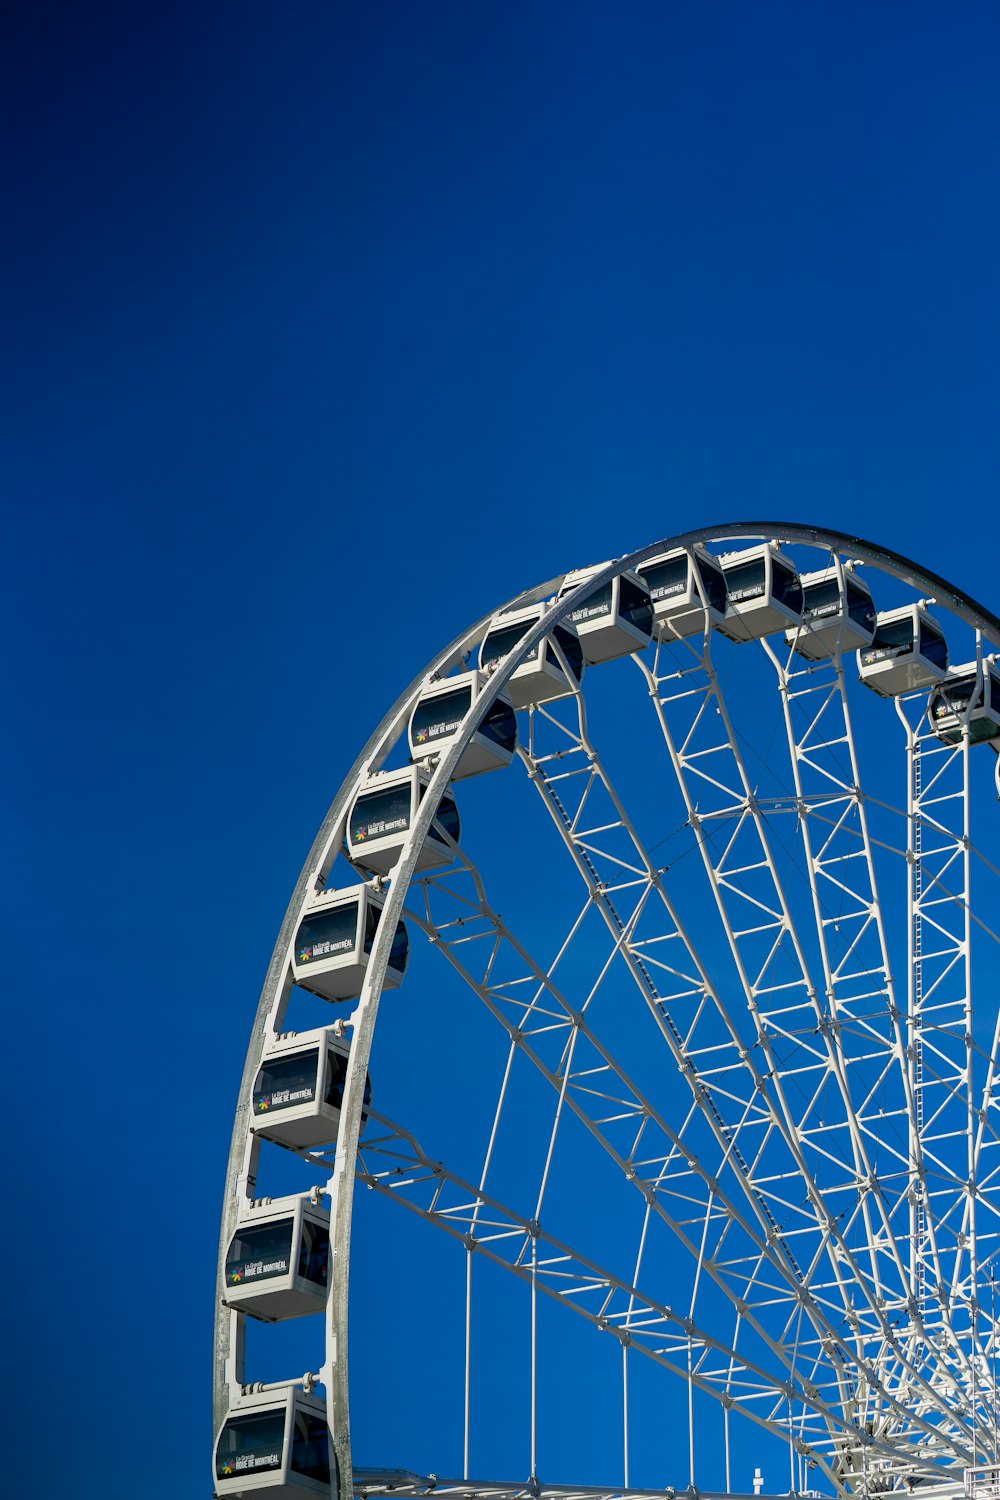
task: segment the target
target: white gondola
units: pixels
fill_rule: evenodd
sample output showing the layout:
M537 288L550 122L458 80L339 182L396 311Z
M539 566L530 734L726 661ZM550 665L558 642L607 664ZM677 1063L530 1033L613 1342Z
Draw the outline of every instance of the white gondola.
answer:
M366 884L345 889L323 891L315 898L304 914L296 935L293 951L293 976L297 984L331 1001L349 1000L360 995L385 899ZM408 962L409 946L406 925L399 921L392 944L384 983L386 988L396 987L402 982Z
M255 1134L292 1149L310 1149L336 1141L350 1049L349 1039L336 1033L332 1027L281 1035L272 1042L264 1054L252 1091L252 1129ZM362 1117L364 1123L371 1098L371 1081L366 1079Z
M639 566L637 571L649 592L654 614L654 631L660 639L684 638L703 633L708 628L720 625L725 616L727 595L724 575L718 560L700 543L688 549L676 549L653 558Z
M720 560L725 578L727 593L726 615L718 628L730 639L739 642L760 639L801 622L802 590L797 570L782 553L779 546L773 542L758 545L740 552L723 555Z
M921 604L913 604L878 614L872 643L858 651L859 676L864 683L882 696L890 697L932 687L947 676L948 648L942 629Z
M254 1500L298 1500L331 1494L331 1467L326 1409L322 1398L299 1389L245 1394L232 1406L217 1438L214 1457L215 1493L220 1497L254 1496ZM333 1460L334 1477L337 1469L335 1456Z
M226 1255L224 1302L261 1320L273 1322L290 1319L323 1310L326 1300L329 1253L329 1210L300 1197L266 1200L252 1204L238 1223Z
M928 705L928 714L933 733L946 744L959 744L967 725L971 744L990 742L1000 752L1000 668L995 657L986 657L978 669L975 661L955 668L943 682L931 692Z
M584 673L584 660L581 642L574 626L565 623L554 626L550 636L544 638L520 664L506 684L506 691L514 707L520 709L562 697L576 691ZM539 604L497 615L492 621L479 652L479 667L485 671L494 668L515 649L528 630L544 616L546 606Z
M875 632L876 612L871 593L866 583L851 570L833 566L800 576L803 599L801 627L786 632L786 641L797 653L812 661L826 660L837 654L859 649L870 644Z
M351 806L347 823L347 854L353 862L377 873L385 874L392 870L401 857L432 773L423 767L412 765L394 771L374 773L360 788ZM455 856L448 839L460 840L460 819L454 798L446 790L441 798L434 820L418 853L415 869L419 871L451 863Z
M596 589L571 611L569 619L578 633L586 664L595 665L643 650L651 638L653 615L651 600L646 586L635 572L624 571ZM561 600L600 570L598 566L572 571L566 575L558 596Z
M408 735L411 758L418 763L445 753L455 741L460 726L487 681L486 674L475 670L425 685L410 717ZM517 744L517 720L511 701L505 693L500 693L480 720L452 775L453 780L464 779L511 765Z

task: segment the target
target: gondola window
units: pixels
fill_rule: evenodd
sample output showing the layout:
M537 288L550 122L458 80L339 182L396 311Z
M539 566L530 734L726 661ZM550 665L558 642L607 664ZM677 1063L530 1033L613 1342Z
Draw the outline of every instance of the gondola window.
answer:
M255 1116L313 1101L315 1094L318 1054L315 1050L286 1057L273 1059L264 1063L258 1075L253 1097Z
M276 1411L233 1416L226 1421L219 1442L216 1461L216 1477L220 1479L281 1468L284 1445L285 1411Z
M647 635L652 631L653 613L650 601L644 590L639 587L629 578L622 577L620 581L620 602L619 606L621 615L643 634Z
M332 958L339 954L351 952L356 947L357 929L357 906L354 901L305 917L300 925L297 937L295 958L298 964L303 965Z
M298 1275L321 1286L327 1286L329 1257L329 1236L326 1228L315 1224L304 1218L302 1222L302 1230L298 1269Z
M351 813L350 832L351 850L360 848L368 841L408 829L410 825L411 811L411 790L409 782L359 796Z
M481 665L485 668L500 661L510 653L531 627L534 622L524 621L517 624L499 629L489 634L483 644L480 657ZM530 652L529 658L537 653Z
M453 692L436 696L418 704L413 714L412 725L413 745L424 745L451 734L457 729L468 711L471 700L471 689L466 686L457 689Z
M764 557L736 565L726 571L726 582L729 601L736 604L763 597L765 593L766 565Z
M296 1415L292 1446L291 1469L323 1483L329 1483L330 1471L327 1424L323 1419L311 1413L299 1411Z
M251 1281L255 1282L288 1274L290 1264L293 1225L290 1218L275 1223L250 1226L237 1230L230 1245L226 1262L226 1286L237 1286Z
M687 554L682 553L677 556L666 560L642 571L653 602L657 602L685 593L688 586L688 575L689 563Z
M720 614L724 614L726 606L726 581L721 571L696 555L695 559L701 584L705 602Z

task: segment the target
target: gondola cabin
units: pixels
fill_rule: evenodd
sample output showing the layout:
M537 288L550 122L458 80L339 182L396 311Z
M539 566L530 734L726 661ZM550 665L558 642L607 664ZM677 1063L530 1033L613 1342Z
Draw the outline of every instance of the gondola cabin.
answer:
M929 720L933 733L946 744L954 745L960 743L967 725L970 744L992 742L1000 752L1000 668L995 657L986 657L978 670L975 662L955 668L945 680L931 692L928 707Z
M289 1033L275 1038L264 1054L252 1091L252 1130L257 1135L292 1149L311 1149L336 1141L350 1050L349 1038L338 1035L332 1027L299 1033ZM364 1121L371 1098L370 1079L366 1079L362 1117Z
M457 738L459 729L486 683L486 675L478 670L426 684L410 717L408 735L411 759L418 764L430 758L445 754ZM471 736L452 776L452 780L465 779L510 765L517 746L517 720L510 698L502 692L484 712Z
M292 957L293 977L297 984L333 1002L356 998L361 992L383 909L383 897L365 884L349 888L325 891L317 895L306 910L297 931ZM403 981L410 951L405 923L399 922L392 942L384 984L384 988L394 988Z
M568 618L578 633L585 661L589 665L595 665L644 649L651 639L653 617L652 604L646 586L634 572L625 571L598 587L573 608ZM575 591L601 569L593 567L571 572L566 575L558 596L560 600Z
M897 696L934 686L946 677L948 664L948 646L941 627L921 604L911 604L877 615L875 634L870 644L858 650L859 676L864 683L882 696Z
M565 696L577 690L584 672L583 650L575 627L565 622L553 627L551 634L543 638L519 664L505 685L505 690L514 707L521 709ZM517 653L519 641L545 614L545 605L537 604L495 616L480 648L479 667L485 671L496 669L512 652Z
M325 1402L318 1396L296 1389L245 1394L232 1406L218 1436L214 1456L215 1493L220 1497L254 1496L254 1500L298 1500L331 1494L331 1463ZM336 1478L336 1458L332 1463Z
M377 873L386 874L396 865L403 853L421 801L431 778L431 772L422 766L411 765L394 771L374 773L356 793L348 815L346 839L348 856L354 863ZM454 797L446 790L442 796L434 819L418 852L415 869L419 871L451 863L456 856L447 838L457 842L460 836L460 820Z
M695 636L721 624L726 612L726 586L723 571L717 559L699 543L688 549L673 550L639 565L637 571L650 594L654 618L654 632L662 640Z
M815 661L828 659L839 653L856 650L870 644L875 633L876 611L869 587L851 570L833 566L801 576L803 602L801 626L786 632L786 642L805 658Z
M721 558L727 593L726 615L718 628L730 639L741 642L762 638L801 623L802 589L797 570L775 543L765 543Z
M281 1321L323 1310L326 1299L329 1252L329 1210L300 1197L272 1199L250 1206L237 1226L226 1255L224 1301L229 1306L268 1322Z

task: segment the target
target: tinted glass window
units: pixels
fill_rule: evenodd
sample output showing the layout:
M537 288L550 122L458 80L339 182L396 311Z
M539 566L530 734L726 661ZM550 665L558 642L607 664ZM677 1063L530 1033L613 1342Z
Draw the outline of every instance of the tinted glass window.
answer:
M338 955L352 952L355 947L358 915L356 900L309 916L301 923L296 937L295 952L296 963L303 965L328 960Z
M802 610L802 588L797 574L793 568L774 557L772 563L772 597L797 614Z
M837 576L803 585L803 614L805 619L815 621L828 618L839 613L841 606L841 594Z
M947 667L948 657L948 649L944 636L938 628L926 620L922 620L920 628L920 651L923 657L942 669Z
M348 1065L347 1057L331 1049L328 1053L328 1057L324 1093L325 1103L338 1110L342 1104ZM366 1074L363 1102L366 1109L371 1102L372 1094L370 1076Z
M457 843L460 837L460 820L457 806L454 799L445 793L441 799L435 821Z
M330 1479L327 1424L325 1420L310 1413L296 1412L292 1443L291 1470L328 1484Z
M352 851L377 838L404 832L409 828L411 815L411 783L407 782L359 796L351 813L349 832L349 845Z
M612 608L612 582L609 581L586 597L583 603L577 606L570 614L569 619L577 626L590 620L596 619L610 615Z
M532 626L534 622L530 620L513 625L499 628L489 633L481 648L480 655L480 663L483 668L506 657Z
M282 1464L284 1442L285 1409L264 1411L230 1417L226 1422L219 1439L216 1462L216 1475L219 1480L242 1474L278 1469Z
M389 967L403 973L406 967L408 954L408 934L404 923L400 922L397 926L396 933L390 950Z
M644 634L648 634L652 631L653 613L650 599L646 591L629 579L622 577L620 581L619 608L620 615Z
M887 622L878 623L872 643L859 653L861 663L865 665L907 654L912 651L914 642L914 628L912 615L908 613L901 618Z
M246 1227L236 1231L227 1253L226 1266L226 1285L232 1287L285 1275L290 1270L293 1221L290 1217L272 1223Z
M766 571L765 559L762 557L751 561L724 567L729 602L735 604L762 597L765 591Z
M847 590L848 610L850 618L869 633L875 629L876 613L874 604L870 596L849 578L846 585Z
M726 582L721 570L697 554L695 559L703 591L708 604L720 614L725 613L726 603Z
M307 1051L265 1062L262 1066L254 1086L253 1107L255 1115L262 1115L312 1101L315 1097L318 1057L318 1047Z
M341 1105L346 1078L348 1059L338 1052L331 1049L328 1053L324 1099L327 1104L339 1109Z
M947 682L934 692L930 701L930 709L932 718L937 721L953 714L964 714L971 702L975 686L975 677L973 673L965 677Z
M872 646L902 646L908 649L912 648L913 642L913 621L911 616L907 614L901 618L888 622L878 624Z
M366 902L365 917L365 929L363 947L366 954L371 952L372 947L377 930L381 914L381 908L370 900Z
M448 735L453 734L468 711L471 701L471 686L466 684L448 693L443 693L417 705L412 716L410 730L411 744L414 748L430 744Z
M639 571L646 584L652 600L656 602L685 594L688 586L688 557L684 552L675 556L651 565L644 565Z
M504 702L496 701L478 727L478 732L507 750L513 751L517 740L517 721L514 709Z
M303 1216L298 1266L298 1275L321 1286L326 1286L328 1277L329 1245L328 1230L323 1226L315 1225Z
M578 637L561 626L555 626L553 635L561 650L576 681L580 681L583 669L583 656L582 647ZM547 641L546 646L547 660L558 668L559 664L551 647Z

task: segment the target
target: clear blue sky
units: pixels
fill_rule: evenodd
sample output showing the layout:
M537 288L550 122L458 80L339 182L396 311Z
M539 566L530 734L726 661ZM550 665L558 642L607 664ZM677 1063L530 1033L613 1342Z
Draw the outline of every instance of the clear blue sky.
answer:
M451 3L14 5L3 24L5 142L2 478L9 508L6 588L13 858L8 895L14 1110L8 1112L9 1303L4 1328L17 1486L70 1469L80 1500L207 1495L212 1304L219 1195L246 1035L277 926L311 836L356 750L387 705L443 640L524 585L692 526L767 514L853 530L923 559L996 609L999 17L993 4L901 4Z

